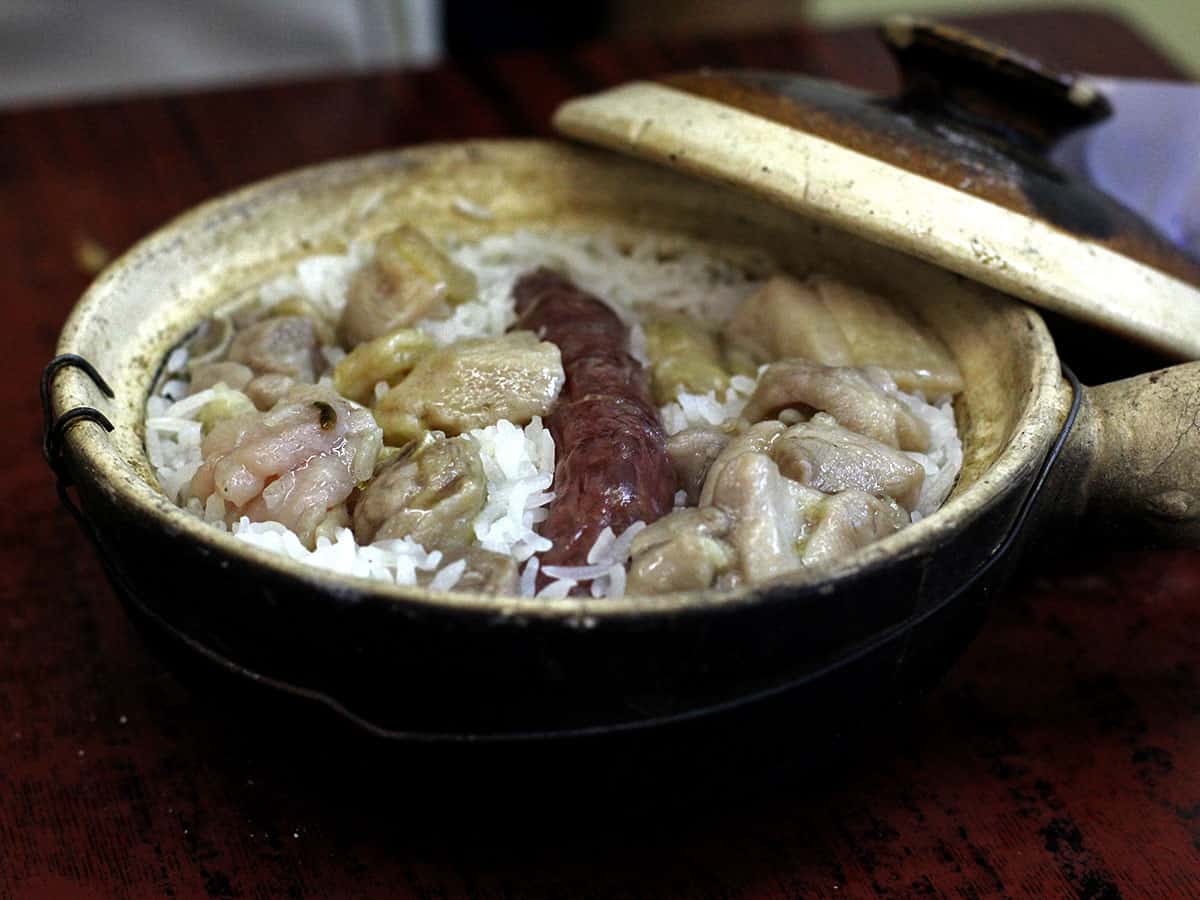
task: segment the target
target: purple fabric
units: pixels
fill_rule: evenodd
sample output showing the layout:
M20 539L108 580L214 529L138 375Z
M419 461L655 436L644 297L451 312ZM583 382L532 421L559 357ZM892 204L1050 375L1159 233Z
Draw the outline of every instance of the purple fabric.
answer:
M1153 222L1171 239L1200 259L1200 84L1096 77L1091 79L1112 102L1115 112L1108 121L1065 140L1053 153L1060 165L1091 180L1102 189Z

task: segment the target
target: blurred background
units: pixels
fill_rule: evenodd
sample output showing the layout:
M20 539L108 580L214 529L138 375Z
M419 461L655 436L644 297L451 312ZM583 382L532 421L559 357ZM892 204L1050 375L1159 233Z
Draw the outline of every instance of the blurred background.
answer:
M950 18L1020 9L1085 7L1118 15L1143 33L1185 71L1200 77L1200 0L787 0L596 0L572 3L536 1L509 4L482 0L102 0L0 0L0 105L9 107L83 98L368 70L402 65L425 66L447 56L533 47L565 46L610 36L637 37L725 34L783 27L831 27L869 22L899 11Z

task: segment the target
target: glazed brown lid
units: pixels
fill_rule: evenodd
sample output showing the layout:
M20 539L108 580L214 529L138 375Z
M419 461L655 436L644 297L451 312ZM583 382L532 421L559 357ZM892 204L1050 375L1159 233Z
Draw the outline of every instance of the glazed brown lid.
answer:
M901 70L902 92L886 99L831 82L778 72L703 70L632 83L563 104L554 125L565 134L710 179L734 184L845 230L904 251L1046 308L1115 332L1173 357L1200 358L1200 265L1124 205L1056 168L1044 154L1066 132L1100 121L1112 113L1108 101L1083 79L1062 73L953 29L904 17L890 20L882 34Z

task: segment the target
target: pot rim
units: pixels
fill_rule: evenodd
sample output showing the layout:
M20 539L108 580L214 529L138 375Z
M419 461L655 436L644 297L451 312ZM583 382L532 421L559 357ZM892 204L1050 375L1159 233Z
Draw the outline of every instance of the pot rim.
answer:
M1015 301L1005 313L1024 321L1031 346L1031 385L1006 446L978 480L927 517L832 564L795 576L745 586L732 592L691 591L659 596L617 599L581 597L546 599L487 594L438 592L330 572L237 540L177 506L133 469L99 428L72 428L65 437L66 456L77 481L114 504L124 504L179 539L197 541L217 557L231 557L244 564L262 566L341 601L397 603L428 612L465 612L508 619L538 619L589 628L604 620L697 614L763 602L789 594L789 589L816 589L816 597L829 598L848 577L887 565L928 548L985 511L1013 479L1037 467L1057 435L1070 400L1053 341L1038 311ZM104 306L121 271L147 263L171 245L215 222L292 191L306 180L347 174L359 167L375 165L402 167L411 155L498 145L508 148L561 146L563 142L532 139L502 139L430 143L334 160L285 172L220 195L185 211L130 247L88 287L69 315L59 338L57 354L81 353L75 342L91 321L103 316ZM50 392L55 417L77 406L106 403L84 373L73 368L60 373ZM138 398L138 409L144 408L145 396Z

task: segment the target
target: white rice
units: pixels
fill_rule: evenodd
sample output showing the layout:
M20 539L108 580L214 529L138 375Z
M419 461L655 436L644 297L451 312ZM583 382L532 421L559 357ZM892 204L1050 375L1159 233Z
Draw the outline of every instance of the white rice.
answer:
M512 557L522 563L534 554L550 549L552 542L536 533L534 526L544 520L547 514L545 507L555 497L551 490L555 461L555 446L550 432L543 427L540 417L535 418L523 429L506 420L469 432L469 437L478 447L487 483L487 501L472 525L481 548Z
M315 550L309 551L294 533L278 522L253 522L243 517L232 526L233 535L244 542L335 573L369 578L404 586L412 586L418 584L418 573L435 573L430 586L437 590L450 590L461 576L465 568L465 562L461 560L438 570L443 554L439 551L428 552L411 538L381 541L365 546L358 545L350 528L337 528L333 541L325 536L317 537Z
M429 584L430 591L448 591L453 589L465 571L466 567L466 562L465 558L449 564L439 570Z
M539 570L539 560L537 556L531 556L525 566L520 575L519 586L519 591L522 596L530 597L534 595L535 591L536 581Z
M739 416L756 387L757 380L740 374L732 377L728 388L718 397L714 389L704 394L680 393L674 401L660 408L660 415L668 435L674 435L690 427L720 425Z
M450 254L457 262L475 273L479 283L480 298L457 308L450 328L439 322L422 326L436 339L447 341L464 337L502 334L515 318L510 294L517 277L535 267L545 266L562 271L580 287L603 299L629 322L631 312L641 306L662 310L680 311L716 322L726 322L743 300L761 285L763 276L775 268L762 252L740 251L738 264L721 255L720 251L685 244L667 236L645 237L627 243L614 233L573 234L520 230L450 247ZM631 354L644 356L644 337L636 326L631 337ZM459 330L468 323L480 323L478 331L468 334Z
M258 290L260 300L267 307L296 296L307 301L333 321L339 317L346 301L347 292L354 273L373 257L373 246L363 243L354 243L345 254L325 254L309 256L299 261L293 271L278 277L260 286Z
M952 399L943 397L936 403L929 403L919 394L908 394L897 391L898 395L914 413L929 426L931 434L931 447L928 453L909 451L908 455L924 468L926 475L919 501L912 514L912 521L916 522L937 510L946 500L954 487L963 463L962 443L957 431Z
M470 218L482 221L490 221L495 217L490 209L463 196L459 195L454 198L451 203L453 209L461 214Z
M527 230L449 246L454 261L474 272L480 288L477 299L457 306L448 320L418 323L438 343L503 334L515 320L510 291L520 274L543 264L562 271L583 288L607 301L630 326L631 353L645 363L645 335L635 316L639 307L685 312L715 323L725 322L773 268L762 254L742 252L739 263L670 238L645 237L630 243L613 234L545 233ZM619 536L607 528L590 548L585 566L540 568L538 556L552 545L535 531L553 497L554 441L537 417L523 428L505 420L468 434L478 447L487 481L487 502L472 524L480 546L522 562L518 587L523 596L564 597L582 583L593 597L622 597L632 542L645 523L637 522ZM464 560L441 566L442 553L428 551L409 538L358 545L348 527L320 537L309 551L294 533L276 522L251 522L244 516L228 527L236 539L330 571L405 585L417 585L419 574L435 590L452 590L465 572ZM187 397L187 349L178 348L168 358L162 386L147 402L146 451L164 492L176 503L201 464L202 425L195 417L218 395L212 388ZM259 301L269 306L294 296L309 301L331 320L339 318L353 274L373 256L371 245L357 242L346 253L311 256L258 289ZM922 396L900 393L892 383L890 389L930 426L934 444L928 454L909 453L926 469L926 481L913 521L936 510L953 488L963 457L950 400L927 403ZM756 378L736 375L723 393L683 394L660 410L669 435L697 425L718 425L739 415L756 386ZM219 528L226 528L224 503L214 496L203 506L195 499L185 508ZM454 207L463 215L483 219L491 213L463 197ZM326 347L326 361L333 366L345 353ZM539 592L535 589L540 575L551 578ZM674 506L686 505L686 494L677 493Z
M573 587L580 582L591 582L589 590L593 597L621 597L624 593L626 570L634 539L646 526L646 522L636 521L619 535L615 535L610 527L606 527L597 537L586 557L587 564L580 566L546 566L541 568L542 573L554 580L547 584L537 596L547 596L546 592L555 589L551 596L558 596L555 584L568 583Z
M179 503L182 488L189 483L201 464L202 424L194 418L217 393L211 388L174 402L161 394L150 398L147 405L146 436L147 453L164 493L174 502ZM187 351L180 347L171 356L181 367L186 364ZM168 380L162 391L171 385Z
M576 581L569 579L560 579L549 583L534 595L540 599L560 599L569 595L572 589L576 586Z

